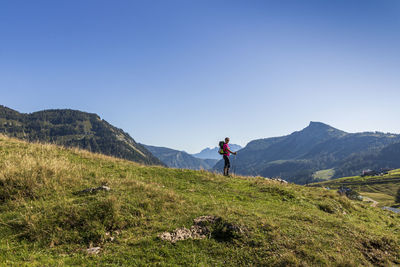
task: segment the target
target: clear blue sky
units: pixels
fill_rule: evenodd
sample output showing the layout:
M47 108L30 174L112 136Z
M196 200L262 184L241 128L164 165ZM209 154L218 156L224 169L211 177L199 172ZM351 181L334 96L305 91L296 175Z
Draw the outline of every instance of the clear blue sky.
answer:
M99 114L104 119L130 133L136 141L151 145L164 146L195 153L208 146L214 146L225 136L231 136L231 142L243 145L254 139L288 134L306 127L310 121L320 121L349 132L376 131L400 133L400 1L396 0L301 0L252 1L196 0L57 0L1 0L0 5L0 103L21 112L30 112L53 108L70 108Z

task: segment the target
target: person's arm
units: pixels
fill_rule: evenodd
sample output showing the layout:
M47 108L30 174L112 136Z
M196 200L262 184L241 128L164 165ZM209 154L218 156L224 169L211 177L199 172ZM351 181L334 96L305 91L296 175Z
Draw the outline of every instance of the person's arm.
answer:
M231 150L227 149L229 152L235 155L238 153L236 152L232 152Z

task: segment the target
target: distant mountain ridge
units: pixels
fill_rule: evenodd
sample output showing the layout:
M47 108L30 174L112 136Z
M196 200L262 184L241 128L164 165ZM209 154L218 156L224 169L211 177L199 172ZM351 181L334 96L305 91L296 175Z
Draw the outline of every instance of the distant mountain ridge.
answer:
M200 159L193 156L185 152L163 147L159 147L147 145L142 145L145 147L154 155L158 158L165 164L169 167L176 168L183 168L195 170L199 170L201 169L208 170L212 168L216 164L218 160L216 159Z
M329 169L334 169L335 173L333 178L357 174L369 165L373 160L365 164L359 164L363 159L370 158L375 158L381 153L385 154L384 148L388 148L393 145L393 149L399 149L393 144L400 143L400 135L392 134L386 134L378 132L347 133L320 122L310 122L309 126L300 131L297 131L287 136L277 137L255 140L250 142L238 153L236 163L236 173L246 175L259 175L267 177L279 176L290 181L302 184L312 181L314 172ZM383 160L373 166L397 168L400 167L400 161L391 161ZM219 161L213 169L221 170L223 162ZM380 158L386 157L381 154ZM397 153L391 151L392 155Z
M191 155L197 158L204 159L215 159L219 160L221 159L221 155L218 152L219 148L217 147L213 147L215 148L206 148L202 150L202 151L198 153L192 154ZM237 151L243 148L239 145L235 144L229 144L229 148L230 147L232 151Z
M149 165L164 165L159 159L154 156L145 148L136 142L129 134L101 119L98 115L70 109L48 110L41 111L28 114L24 114L0 105L0 133L29 141L49 142L69 147L77 147L94 152L117 157Z

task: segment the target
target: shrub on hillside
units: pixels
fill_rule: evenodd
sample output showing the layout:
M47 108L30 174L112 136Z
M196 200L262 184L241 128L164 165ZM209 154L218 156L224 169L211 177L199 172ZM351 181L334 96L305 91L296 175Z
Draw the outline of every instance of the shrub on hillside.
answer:
M74 243L75 244L97 244L103 241L107 234L111 232L122 228L126 225L120 213L120 206L116 198L97 196L80 200L74 203L61 202L54 205L47 214L40 214L40 207L32 209L25 214L21 214L19 218L12 225L14 230L20 239L25 239L31 241L54 245Z

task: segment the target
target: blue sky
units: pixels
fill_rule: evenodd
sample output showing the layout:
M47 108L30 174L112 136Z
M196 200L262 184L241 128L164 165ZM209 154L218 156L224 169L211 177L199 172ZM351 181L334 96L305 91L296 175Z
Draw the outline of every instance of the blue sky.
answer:
M320 121L349 132L376 131L400 133L400 48L400 1L396 0L278 0L274 1L174 0L62 0L57 1L5 0L0 2L0 104L26 113L45 109L70 108L99 114L104 119L128 132L136 141L151 145L164 146L195 153L206 147L214 146L225 136L231 136L231 142L244 145L253 139L285 135L308 126L309 121Z

